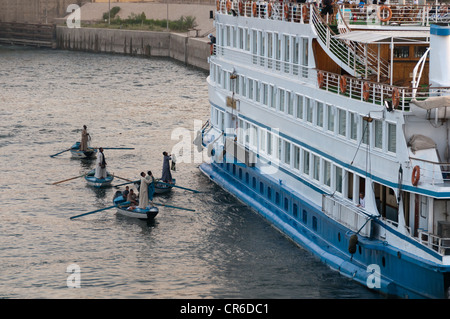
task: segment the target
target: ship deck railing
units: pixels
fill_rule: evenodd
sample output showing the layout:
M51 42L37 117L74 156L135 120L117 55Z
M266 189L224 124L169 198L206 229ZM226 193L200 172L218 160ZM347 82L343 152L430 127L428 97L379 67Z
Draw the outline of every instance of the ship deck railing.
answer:
M397 229L399 227L399 223L381 216L373 216L368 214L365 209L357 206L357 205L342 198L335 196L324 194L322 197L322 211L328 216L334 220L348 228L352 231L362 236L369 238L372 236L372 221L375 217L383 223ZM446 255L450 253L450 238L444 238L434 234L432 234L421 228L417 229L416 234L414 234L411 228L405 225L404 224L405 233L408 237L424 246L432 249L442 255Z
M405 4L394 3L392 0L391 4L377 5L369 5L359 6L355 4L344 3L335 5L333 14L327 17L328 22L332 24L336 23L338 10L342 11L345 20L349 25L362 26L382 26L386 25L399 26L428 26L434 23L443 23L450 22L450 5L447 3L430 3L425 5ZM217 13L230 14L254 18L277 20L298 23L309 23L310 15L310 4L300 3L273 1L250 1L228 0L216 0Z
M413 166L417 165L420 167L419 176L419 183L424 183L440 187L447 187L450 189L450 162L439 162L422 159L414 157L410 157L411 162Z
M364 212L364 209L354 204L344 200L341 198L328 195L324 194L322 197L322 211L328 216L334 220L350 229L351 231L356 232L365 237L370 237L372 229L371 222L371 216Z
M420 101L428 99L430 97L440 96L450 94L450 87L420 87L416 89L411 87L402 87L371 81L319 70L316 70L317 85L320 89L353 99L358 100L388 108L388 110L396 110L409 111L411 101L416 100Z

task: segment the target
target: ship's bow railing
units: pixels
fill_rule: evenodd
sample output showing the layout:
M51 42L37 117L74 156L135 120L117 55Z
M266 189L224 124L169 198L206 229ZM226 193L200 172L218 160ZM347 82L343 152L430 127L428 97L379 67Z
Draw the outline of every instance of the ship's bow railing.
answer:
M322 211L328 216L339 223L345 226L354 232L358 232L361 236L370 237L372 230L372 217L365 213L363 209L345 201L339 198L324 194L322 197Z

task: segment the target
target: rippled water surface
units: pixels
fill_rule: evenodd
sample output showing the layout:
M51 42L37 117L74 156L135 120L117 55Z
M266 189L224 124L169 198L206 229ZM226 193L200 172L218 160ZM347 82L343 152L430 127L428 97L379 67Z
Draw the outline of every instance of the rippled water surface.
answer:
M80 175L94 167L94 162L71 159L68 152L53 158L49 156L66 149L79 139L82 126L87 125L95 147L134 147L134 150L105 150L109 170L118 176L136 180L140 171L152 170L157 177L161 174L162 151L171 149L180 140L171 138L172 132L180 127L193 131L194 120L207 121L209 114L206 73L168 60L58 51L0 47L0 163L1 167L0 200L0 298L378 298L371 291L332 271L309 253L289 241L260 217L204 177L198 169L198 163L179 163L174 175L179 185L203 191L200 195L180 189L156 199L161 203L197 209L193 212L162 207L153 225L117 216L114 208L72 220L68 217L110 206L116 188L97 190L87 186L83 179L79 178L56 185L51 183ZM73 264L80 266L81 289L67 289L67 267ZM116 179L114 183L119 184L126 181Z

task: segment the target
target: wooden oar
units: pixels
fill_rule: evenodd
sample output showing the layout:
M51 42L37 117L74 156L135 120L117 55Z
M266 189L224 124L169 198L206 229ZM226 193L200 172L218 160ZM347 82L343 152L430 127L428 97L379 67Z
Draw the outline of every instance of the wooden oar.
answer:
M87 174L83 174L83 175L78 176L67 179L60 181L52 183L54 185L68 181L78 178L85 176Z
M74 216L70 217L70 219L74 219L80 217L92 214L102 211L107 210L112 208L117 207L117 205L113 205L108 207L96 210L89 212ZM121 205L125 205L131 203L129 202L123 202L125 203L121 203Z
M110 150L134 150L135 148L118 147L117 147L102 147L105 151L106 149ZM93 149L98 149L101 147L96 147Z
M137 180L135 181L131 181L129 182L116 185L113 186L116 187L117 187L125 185L140 182Z
M184 210L190 211L194 211L196 210L192 209L181 207L169 205L166 204L156 203L153 202L153 204L157 205L162 206L173 208Z
M183 187L176 185L172 184L159 181L157 182L164 185L166 185L179 188L186 190L191 191L195 193L200 193L200 191L191 189L184 187Z
M123 178L113 174L113 176L119 179L120 179L130 182L134 182L129 179Z
M50 157L54 157L60 154L68 151L72 149L70 148L65 150L64 150L58 153L51 155L50 156Z

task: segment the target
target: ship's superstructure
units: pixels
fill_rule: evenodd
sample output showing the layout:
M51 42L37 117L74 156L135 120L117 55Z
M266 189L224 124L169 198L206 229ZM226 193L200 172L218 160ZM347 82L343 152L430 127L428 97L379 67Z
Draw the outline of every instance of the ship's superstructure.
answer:
M331 267L367 286L384 293L405 297L447 297L450 284L450 129L448 121L450 114L450 13L445 5L424 3L346 4L335 5L327 12L316 3L300 3L222 0L217 2L215 22L217 40L212 49L208 81L211 110L210 124L202 129L203 143L211 155L211 161L201 165L201 170L214 181L247 204L294 241L312 252Z

